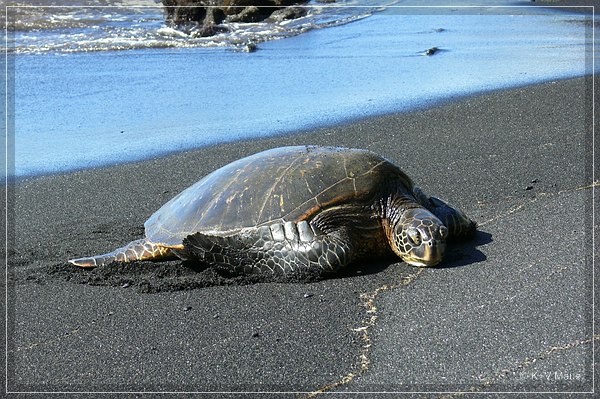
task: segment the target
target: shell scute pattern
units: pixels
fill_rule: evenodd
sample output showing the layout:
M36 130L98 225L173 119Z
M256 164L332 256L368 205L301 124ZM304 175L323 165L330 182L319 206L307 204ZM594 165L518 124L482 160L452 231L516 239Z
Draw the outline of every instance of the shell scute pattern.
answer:
M369 151L336 149L328 147L282 147L238 160L215 171L185 190L161 207L145 224L147 239L166 246L180 246L185 237L198 232L222 235L237 234L242 228L283 223L283 229L286 234L285 222L299 222L310 218L321 209L340 203L369 201L385 183L387 175L402 176L411 185L410 180L398 168ZM274 235L282 234L277 230Z

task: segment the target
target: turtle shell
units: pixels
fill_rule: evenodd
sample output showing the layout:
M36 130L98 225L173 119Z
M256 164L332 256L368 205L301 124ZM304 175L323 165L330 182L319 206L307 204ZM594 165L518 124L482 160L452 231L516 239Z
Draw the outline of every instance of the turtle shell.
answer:
M233 162L211 173L173 198L152 215L145 223L146 237L153 242L169 246L179 246L186 236L199 232L216 235L227 235L234 234L244 228L260 226L278 221L294 221L309 220L324 208L346 204L371 204L391 188L412 192L412 181L400 169L380 156L365 150L330 147L297 146L271 149Z

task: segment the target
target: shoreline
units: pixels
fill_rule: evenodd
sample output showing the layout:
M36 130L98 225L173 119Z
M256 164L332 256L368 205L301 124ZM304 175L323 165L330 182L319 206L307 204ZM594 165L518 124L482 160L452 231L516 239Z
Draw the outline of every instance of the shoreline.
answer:
M302 134L233 143L125 165L28 179L14 186L8 274L9 389L15 391L196 391L275 390L308 392L323 388L356 392L424 390L590 390L591 380L561 381L559 386L522 378L514 362L545 353L549 347L585 342L561 353L551 352L523 366L531 373L565 364L562 354L570 356L569 372L589 375L591 322L591 277L585 237L592 231L587 215L591 201L591 76L482 94L410 113L388 115ZM248 283L189 268L178 261L103 267L88 272L65 263L67 258L105 252L143 235L143 223L162 204L212 170L241 157L270 147L297 144L338 145L371 149L398 164L427 194L438 196L463 209L467 215L481 224L475 240L450 247L442 267L419 270L391 260L365 261L336 278L310 283ZM488 385L472 375L503 376ZM371 294L374 308L364 305Z
M566 82L578 79L592 79L592 75L600 76L595 74L587 74L583 76L571 77L562 77L531 83L479 91L436 100L404 110L400 110L361 117L350 117L345 120L319 127L315 127L265 136L234 141L227 141L209 144L203 146L171 152L143 159L114 164L65 171L51 172L44 174L17 176L9 180L9 184L21 184L25 182L56 176L66 176L80 173L104 170L129 165L135 165L164 160L168 162L168 158L175 158L179 155L218 151L221 146L240 145L251 148L255 143L259 148L264 148L259 144L263 141L285 142L289 140L297 145L302 145L302 136L313 137L318 137L321 131L331 132L344 129L346 127L351 127L356 124L370 124L396 116L409 115L427 111L480 97L541 86L554 82ZM14 171L14 156L12 162L12 171ZM298 136L299 140L293 138Z

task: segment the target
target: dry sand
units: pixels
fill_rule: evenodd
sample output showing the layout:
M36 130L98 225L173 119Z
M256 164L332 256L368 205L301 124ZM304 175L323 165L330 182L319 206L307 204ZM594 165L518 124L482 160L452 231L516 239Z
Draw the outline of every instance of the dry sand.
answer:
M591 261L591 146L592 140L591 81L590 77L542 84L472 97L414 112L384 116L289 136L221 145L138 163L24 180L9 191L8 391L297 391L330 390L370 391L541 390L591 390ZM397 162L425 191L458 205L482 225L474 241L451 247L443 267L421 270L388 260L362 262L336 278L310 283L254 283L245 279L231 278L174 261L161 264L146 262L81 271L65 262L70 257L106 252L143 235L143 221L166 201L210 171L238 158L271 147L296 144L314 144L367 148ZM530 377L537 371L566 371L583 377L545 381Z

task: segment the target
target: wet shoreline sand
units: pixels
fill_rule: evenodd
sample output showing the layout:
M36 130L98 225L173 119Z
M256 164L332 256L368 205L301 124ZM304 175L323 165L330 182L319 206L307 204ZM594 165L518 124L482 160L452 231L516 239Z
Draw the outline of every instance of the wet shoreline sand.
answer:
M15 187L12 242L9 265L9 390L23 391L311 391L321 389L358 391L551 390L589 389L591 382L591 249L575 237L591 234L591 166L591 76L518 88L473 97L406 114L393 114L300 134L226 144L137 163L24 180ZM450 248L444 267L420 270L392 261L364 262L340 277L312 283L250 283L188 268L180 262L138 264L84 271L70 267L64 259L108 251L143 235L143 222L168 199L214 169L240 157L274 146L312 144L368 148L399 164L426 192L454 203L482 225L475 241ZM557 368L561 363L584 378L547 383L517 374ZM567 349L517 367L522 362L563 344ZM477 369L482 379L472 378Z

